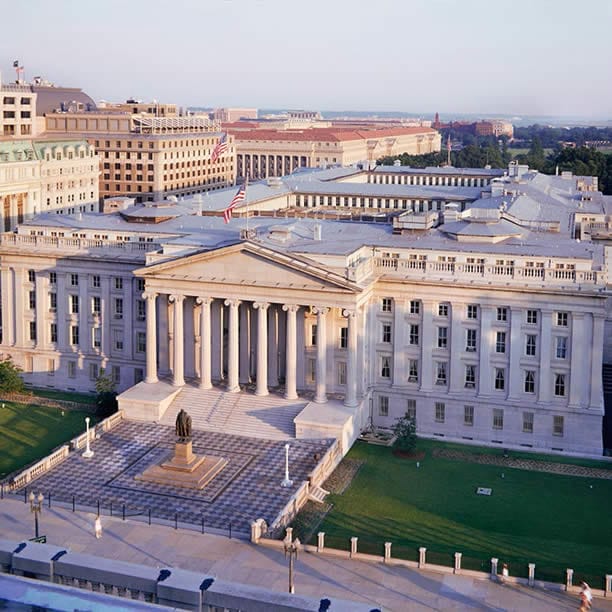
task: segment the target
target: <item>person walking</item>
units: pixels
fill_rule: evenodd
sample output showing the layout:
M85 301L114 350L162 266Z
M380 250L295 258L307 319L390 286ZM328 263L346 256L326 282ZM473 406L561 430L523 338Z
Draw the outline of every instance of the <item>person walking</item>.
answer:
M581 588L580 597L581 605L579 609L580 612L586 612L591 609L593 596L590 587L586 582L581 582Z
M100 515L98 514L96 517L94 524L95 536L98 539L100 539L102 535L102 527Z

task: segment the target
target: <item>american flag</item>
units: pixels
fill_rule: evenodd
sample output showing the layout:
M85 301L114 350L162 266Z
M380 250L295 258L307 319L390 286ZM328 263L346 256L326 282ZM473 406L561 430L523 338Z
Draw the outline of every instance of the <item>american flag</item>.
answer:
M218 143L215 147L212 153L211 158L211 163L215 163L220 156L227 151L228 147L227 137L227 133L223 133Z
M244 201L246 197L246 190L247 186L248 178L245 178L245 182L243 184L238 190L228 207L224 210L223 214L224 222L229 223L232 217L232 212L235 207L240 203Z

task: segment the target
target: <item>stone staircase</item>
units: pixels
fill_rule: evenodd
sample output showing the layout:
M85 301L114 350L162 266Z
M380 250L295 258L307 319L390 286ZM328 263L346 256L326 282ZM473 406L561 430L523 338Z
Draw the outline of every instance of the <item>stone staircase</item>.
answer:
M312 485L309 490L309 499L316 502L320 503L324 503L325 498L330 492L317 485Z
M286 439L295 437L294 417L304 408L308 400L286 400L282 396L271 393L267 396L257 396L247 390L239 393L228 393L219 387L204 391L192 385L186 385L167 409L160 422L169 425L174 425L176 416L181 409L186 410L192 418L193 428L267 439Z

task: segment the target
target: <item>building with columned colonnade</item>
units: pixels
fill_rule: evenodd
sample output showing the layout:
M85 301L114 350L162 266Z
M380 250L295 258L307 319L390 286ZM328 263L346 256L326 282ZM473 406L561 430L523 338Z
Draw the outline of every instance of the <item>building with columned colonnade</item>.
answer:
M477 169L345 168L300 173L249 185L246 199L226 225L221 217L235 191L218 191L198 200L138 203L111 214L41 215L0 236L1 352L22 367L29 385L91 391L102 368L111 375L120 394L120 406L131 419L162 421L185 391L204 394L213 387L227 394L273 395L304 403L291 423L296 437L338 437L344 453L365 427L389 428L405 412L416 418L420 435L474 443L590 455L602 454L603 389L602 366L612 361L608 314L609 247L594 234L604 232L610 204L591 177L547 176L513 164L506 171Z

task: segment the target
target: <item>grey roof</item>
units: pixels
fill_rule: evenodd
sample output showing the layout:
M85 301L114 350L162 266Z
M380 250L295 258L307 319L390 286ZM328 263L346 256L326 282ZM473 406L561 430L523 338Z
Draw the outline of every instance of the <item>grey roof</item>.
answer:
M451 235L468 236L495 237L502 237L519 236L523 235L524 230L515 224L505 219L501 219L495 222L489 222L485 223L466 220L446 223L439 227L440 231L444 232Z
M489 177L500 177L507 173L505 169L482 168L456 168L452 166L417 168L409 166L395 166L377 165L374 172L396 174L406 174L421 175L425 174L432 175L463 175Z
M50 113L61 107L63 103L66 107L66 111L73 102L82 104L85 109L94 110L96 107L95 101L80 89L76 88L71 88L48 86L40 86L32 85L31 90L37 94L36 107L36 114L40 116Z

